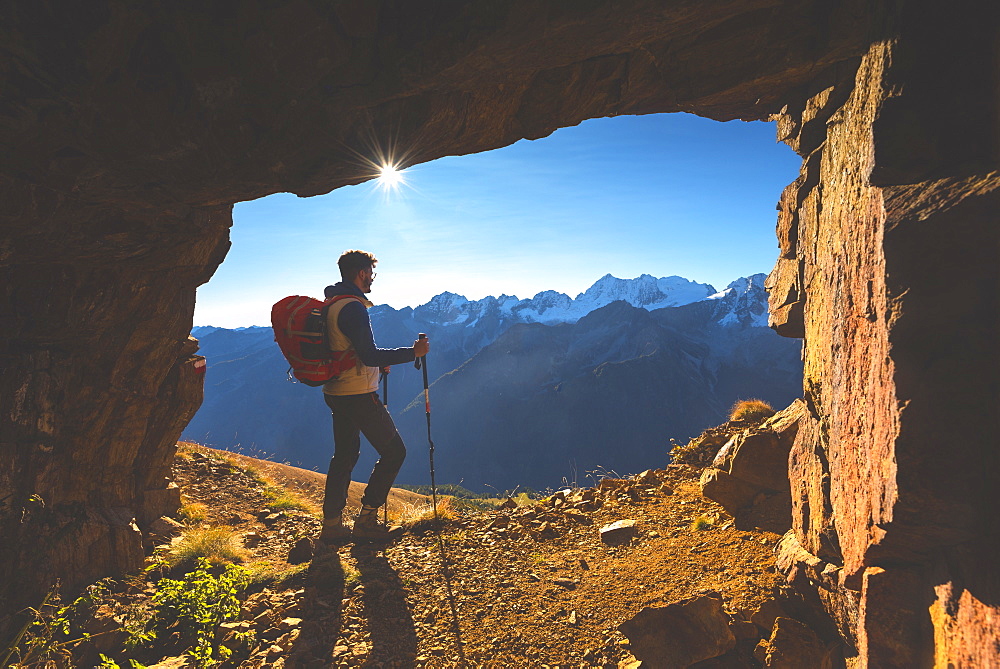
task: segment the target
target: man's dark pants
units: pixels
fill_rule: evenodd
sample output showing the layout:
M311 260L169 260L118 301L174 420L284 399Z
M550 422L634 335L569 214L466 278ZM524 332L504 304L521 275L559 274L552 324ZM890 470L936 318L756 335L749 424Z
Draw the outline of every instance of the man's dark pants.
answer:
M360 453L360 433L364 434L380 456L374 468L362 499L363 504L372 507L378 507L385 503L388 493L405 458L406 453L404 444L390 416L375 392L369 394L337 396L324 394L325 400L333 414L333 426L335 450L330 464L326 486L323 511L326 518L334 518L339 516L346 504L351 475Z

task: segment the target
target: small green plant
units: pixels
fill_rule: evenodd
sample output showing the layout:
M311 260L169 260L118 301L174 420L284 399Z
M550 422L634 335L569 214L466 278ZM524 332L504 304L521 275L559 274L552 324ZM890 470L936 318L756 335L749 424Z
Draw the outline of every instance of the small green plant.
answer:
M775 411L770 404L765 401L758 399L749 399L745 400L738 400L731 409L729 421L757 421L765 419L774 415Z
M96 665L99 669L122 669L121 667L114 659L103 654L99 654L100 664ZM128 667L131 669L145 669L145 666L133 659L129 659Z
M207 558L197 558L196 568L179 579L162 578L157 582L156 591L152 598L152 615L141 624L129 629L128 648L148 644L167 631L179 633L184 643L189 644L187 652L199 668L211 666L230 657L233 651L215 640L216 627L223 622L234 619L239 615L241 603L238 596L251 582L250 572L242 566L228 564L217 577L211 571L212 565Z
M712 529L714 526L715 519L705 515L700 515L692 522L691 529L695 531L703 531Z
M100 581L86 588L81 596L64 606L60 606L59 587L58 583L51 588L37 609L28 609L29 617L9 646L0 649L0 666L7 667L11 659L16 656L19 660L10 666L19 667L39 664L47 666L51 662L72 665L72 650L77 644L90 638L92 634L80 630L75 622L94 610L109 592L106 581Z
M166 559L173 566L184 563L193 562L204 557L211 564L217 566L225 564L244 561L247 556L247 552L240 543L238 536L231 528L223 527L192 528L185 532L179 541L169 549L169 554Z
M361 574L357 569L348 565L344 565L342 566L344 577L344 587L348 590L353 589L361 583Z

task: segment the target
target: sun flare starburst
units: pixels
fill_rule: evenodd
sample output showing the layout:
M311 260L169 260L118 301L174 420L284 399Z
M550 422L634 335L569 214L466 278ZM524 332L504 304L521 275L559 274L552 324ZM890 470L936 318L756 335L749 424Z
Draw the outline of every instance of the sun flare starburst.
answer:
M404 183L404 171L399 169L397 165L389 163L380 165L378 179L379 186L387 190L395 189Z

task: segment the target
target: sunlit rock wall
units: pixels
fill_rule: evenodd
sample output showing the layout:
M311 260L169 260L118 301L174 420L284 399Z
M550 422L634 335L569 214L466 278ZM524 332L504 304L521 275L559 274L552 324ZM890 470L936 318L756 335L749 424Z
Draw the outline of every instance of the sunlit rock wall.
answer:
M805 399L811 411L790 455L794 540L782 544L788 554L802 549L828 565L821 578L800 559L788 575L801 586L821 589L829 611L847 628L861 667L988 666L1000 661L997 570L987 565L997 549L998 457L990 436L997 433L997 310L1000 177L997 173L997 54L995 10L925 10L924 16L890 16L885 38L872 45L854 74L815 83L808 98L788 107L779 122L779 135L805 158L801 176L782 196L778 227L781 255L770 278L773 326L780 332L804 337Z

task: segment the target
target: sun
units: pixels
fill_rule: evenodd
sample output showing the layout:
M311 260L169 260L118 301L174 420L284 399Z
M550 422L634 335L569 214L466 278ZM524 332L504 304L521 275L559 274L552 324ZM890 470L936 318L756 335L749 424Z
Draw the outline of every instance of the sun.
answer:
M379 186L387 190L393 189L397 188L404 183L403 171L398 169L397 165L387 163L382 165L379 169L379 174L378 178Z

